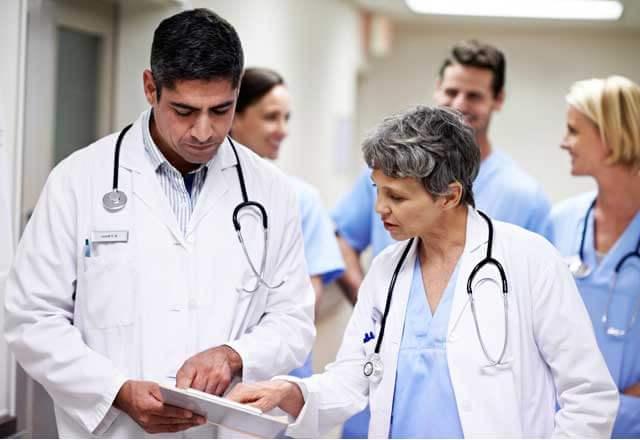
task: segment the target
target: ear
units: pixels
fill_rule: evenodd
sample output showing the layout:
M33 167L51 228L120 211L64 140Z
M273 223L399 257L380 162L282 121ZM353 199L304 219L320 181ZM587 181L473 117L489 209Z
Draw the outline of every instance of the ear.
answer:
M154 106L157 102L157 91L155 81L152 73L149 69L145 69L143 73L143 83L144 93L149 104L149 105Z
M458 182L454 182L449 185L449 192L445 195L440 198L441 202L441 206L443 210L452 209L460 205L463 193L463 189L462 185Z
M505 97L505 93L504 89L495 97L493 107L494 112L495 111L500 111L502 108L504 103Z

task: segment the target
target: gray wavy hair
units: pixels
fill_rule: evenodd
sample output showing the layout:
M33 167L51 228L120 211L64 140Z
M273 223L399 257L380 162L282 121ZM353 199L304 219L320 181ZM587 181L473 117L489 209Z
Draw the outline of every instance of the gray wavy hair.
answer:
M461 202L475 207L472 189L472 183L478 173L480 162L480 152L475 140L473 130L465 123L461 114L453 109L441 107L418 106L403 113L385 118L364 141L362 148L365 161L371 169L380 169L385 175L396 178L411 177L419 179L428 193L434 196L443 196L449 194L449 184L459 182L463 188Z

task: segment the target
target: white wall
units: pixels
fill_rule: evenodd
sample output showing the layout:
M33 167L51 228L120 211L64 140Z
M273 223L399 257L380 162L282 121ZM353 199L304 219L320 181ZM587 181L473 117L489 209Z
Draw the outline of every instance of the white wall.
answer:
M433 88L438 69L450 46L459 40L466 38L478 38L494 44L505 52L507 60L506 103L501 112L494 117L491 134L494 145L508 152L539 181L554 202L594 187L591 179L570 177L569 156L558 147L564 132L566 106L563 99L573 81L596 76L619 74L626 75L636 82L640 81L640 33L623 32L612 30L589 30L552 28L535 30L512 27L506 28L440 26L424 27L414 25L397 25L392 53L386 58L372 61L362 81L357 111L360 138L385 115L418 104L432 104Z
M3 108L1 112L3 132L3 141L4 145L0 145L6 155L8 166L0 171L6 173L0 180L8 184L8 189L11 221L15 230L18 222L17 213L17 204L18 196L15 183L20 174L14 164L18 163L19 153L17 146L21 140L20 131L22 120L22 81L24 74L24 35L26 15L26 1L18 0L5 0L0 8L0 59L2 63L0 70L0 104ZM14 400L15 369L3 338L0 338L0 415L8 413L15 414ZM4 304L4 280L6 272L6 258L2 256L0 263L4 267L0 267L0 304ZM2 240L0 252L11 252L14 238L7 237L4 233L0 233ZM0 329L4 327L4 320L3 307L0 307ZM8 244L6 240L12 240Z

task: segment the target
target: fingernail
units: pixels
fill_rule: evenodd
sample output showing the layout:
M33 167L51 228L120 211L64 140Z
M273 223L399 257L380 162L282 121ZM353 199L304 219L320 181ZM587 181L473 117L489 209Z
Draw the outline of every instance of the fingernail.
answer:
M198 417L197 419L197 423L202 425L206 423L206 421L204 417Z

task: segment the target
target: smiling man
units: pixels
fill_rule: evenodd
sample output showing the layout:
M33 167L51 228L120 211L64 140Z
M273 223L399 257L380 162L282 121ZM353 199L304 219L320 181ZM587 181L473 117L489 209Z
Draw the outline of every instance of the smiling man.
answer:
M243 53L238 34L228 22L205 8L179 13L161 22L154 35L150 66L143 74L144 93L150 106L129 129L103 138L66 159L52 171L20 244L6 287L6 337L20 365L52 395L60 437L91 437L140 438L159 433L186 431L185 436L212 437L219 433L197 414L164 404L158 383L165 382L221 395L233 381L265 379L302 365L312 347L314 294L306 271L296 198L285 175L227 136L232 123L243 66ZM102 197L113 189L111 182L127 200L118 210ZM114 152L118 138L122 138L119 161L114 167ZM268 225L268 242L262 226Z

